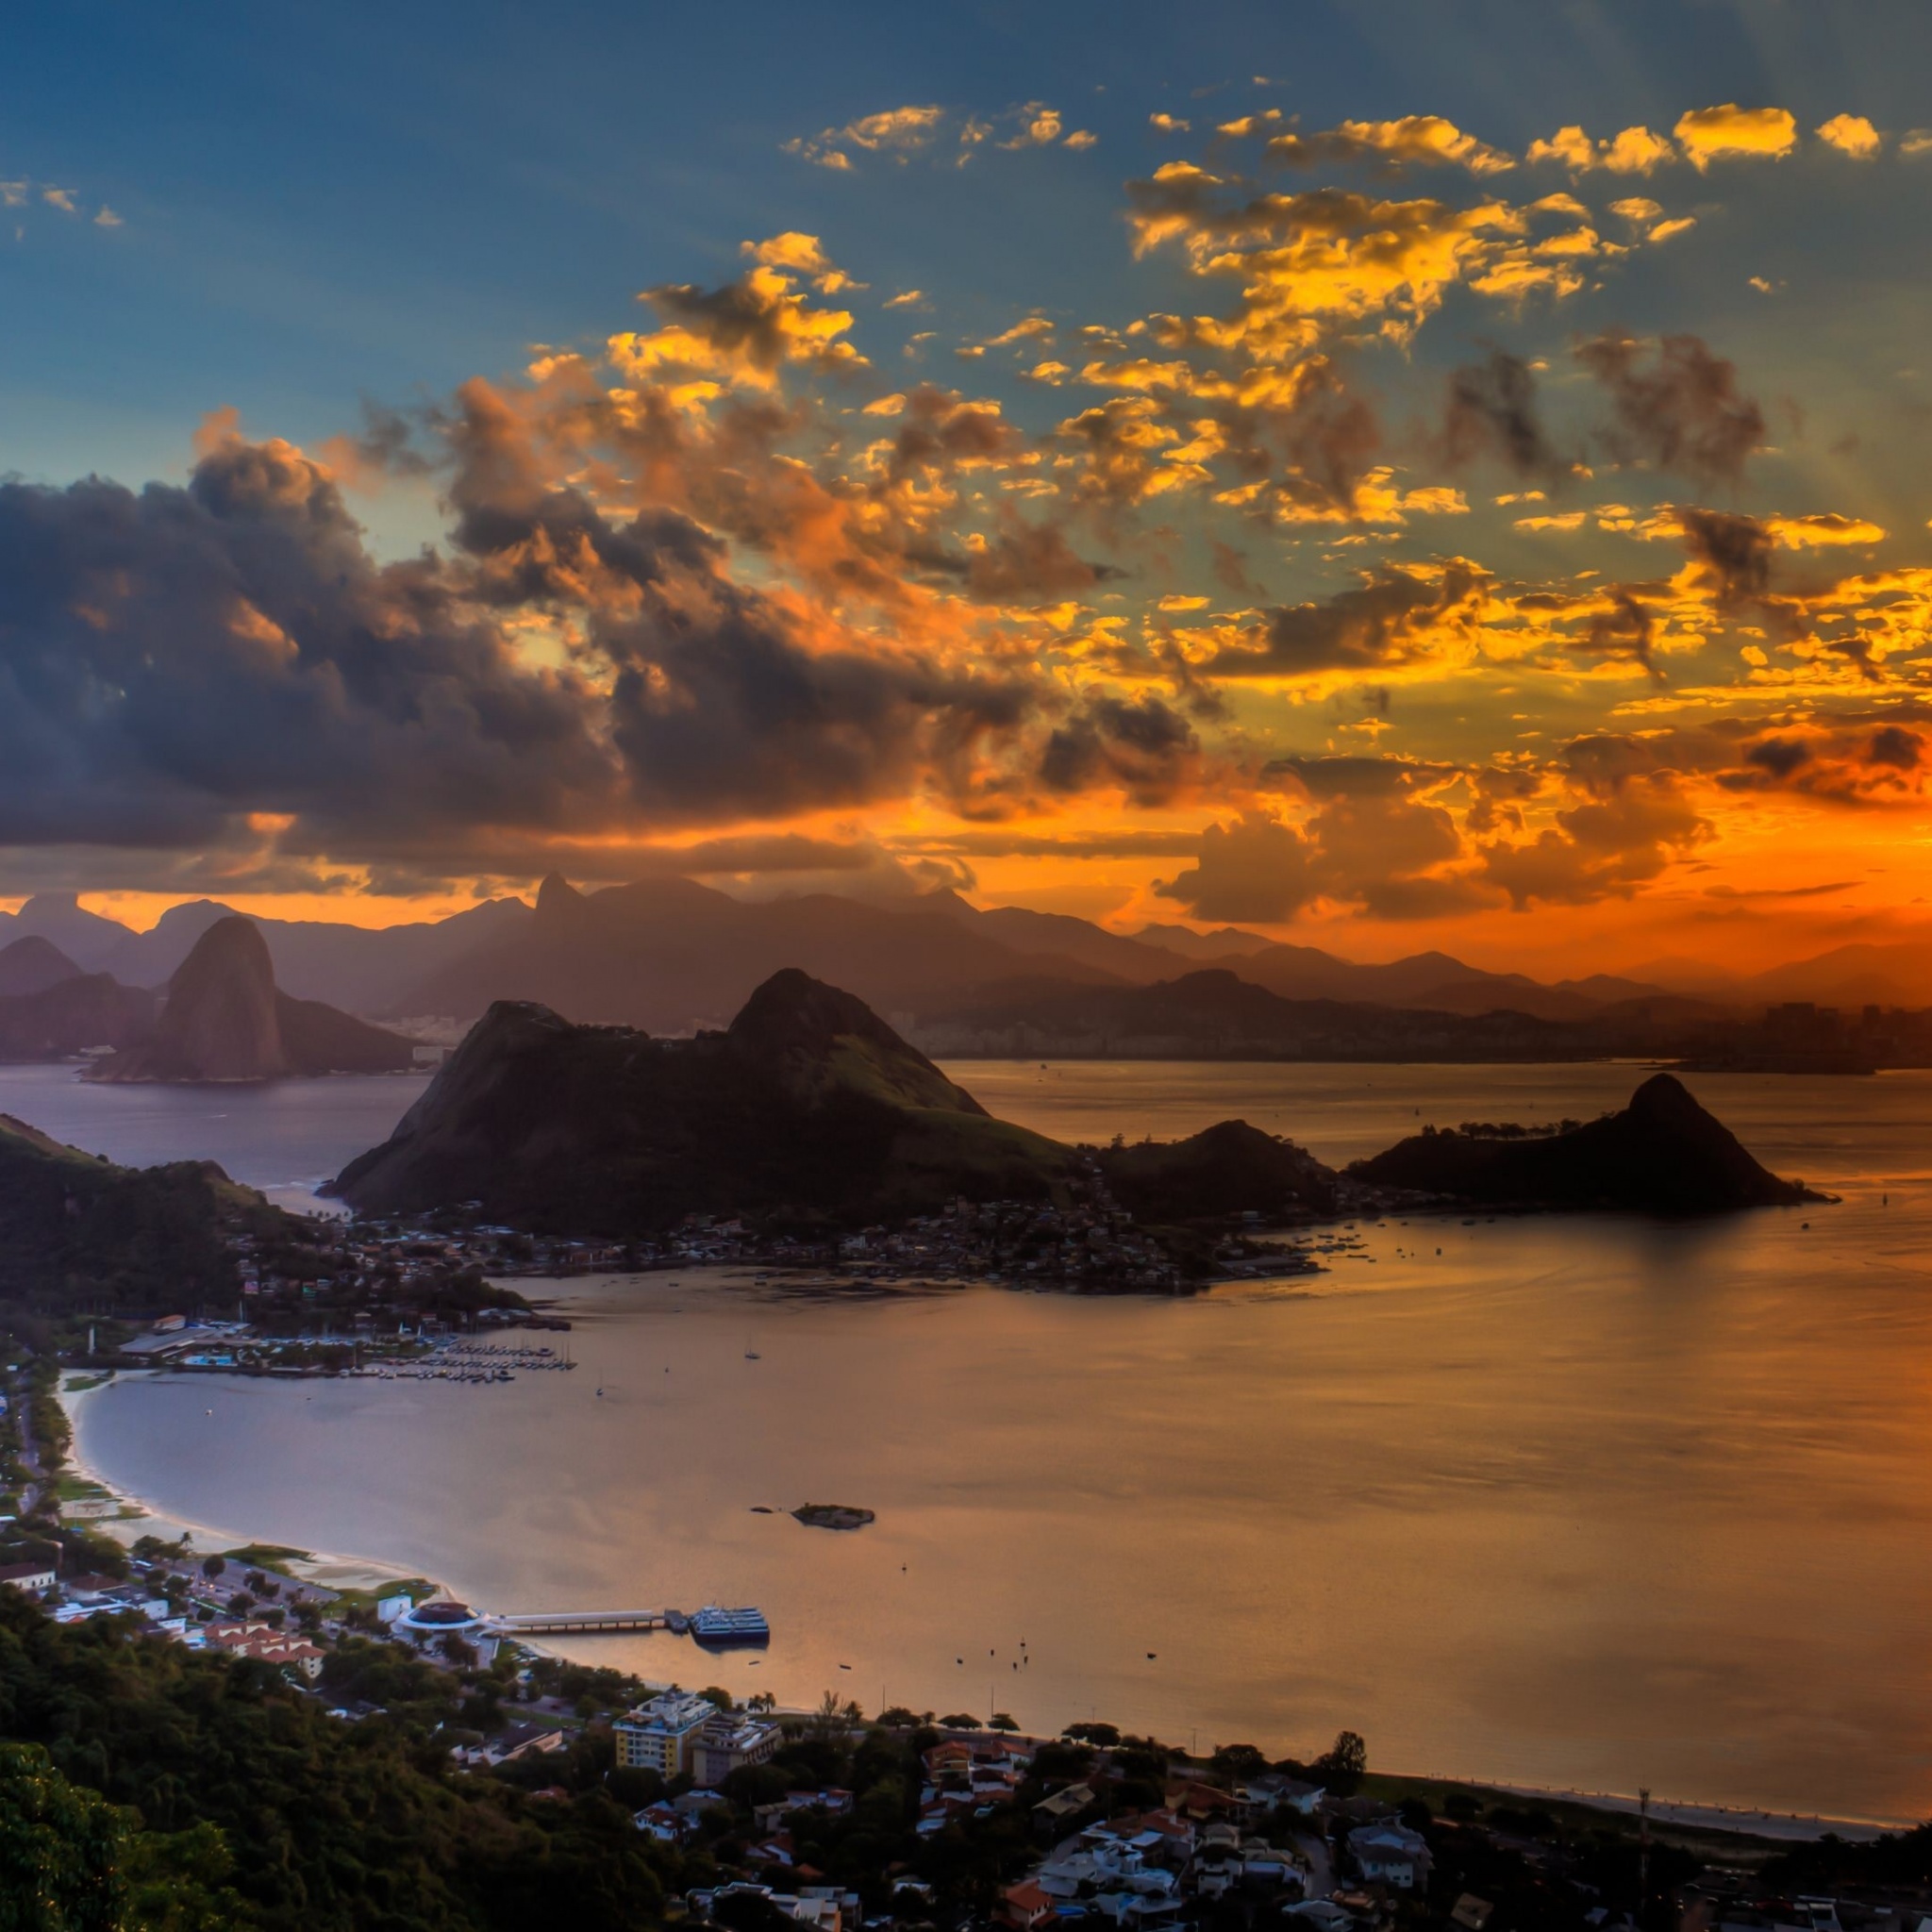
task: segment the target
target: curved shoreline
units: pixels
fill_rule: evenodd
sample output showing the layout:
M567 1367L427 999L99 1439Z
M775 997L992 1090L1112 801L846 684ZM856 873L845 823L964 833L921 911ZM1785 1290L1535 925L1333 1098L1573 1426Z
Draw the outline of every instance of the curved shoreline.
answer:
M129 1545L144 1533L183 1536L208 1553L258 1544L294 1549L272 1535L242 1535L169 1512L113 1480L86 1459L81 1449L81 1412L87 1403L121 1380L153 1379L154 1371L109 1371L106 1379L75 1391L57 1383L57 1395L70 1424L71 1441L66 1464L70 1474L97 1487L133 1515L87 1523L87 1526ZM428 1580L438 1591L443 1587L420 1570L358 1556L306 1551L283 1566L302 1580L339 1590L367 1589L411 1580Z
M1671 1801L1657 1800L1653 1806L1654 1822L1765 1840L1802 1840L1834 1830L1843 1836L1863 1838L1908 1826L1912 1820L1904 1815L1831 1816L1770 1810L1748 1803L1700 1803L1691 1797ZM622 1318L632 1303L668 1306L668 1312L682 1313L686 1293L714 1284L748 1288L748 1270L727 1266L720 1268L687 1268L673 1275L663 1270L642 1278L621 1274L577 1276L554 1284L561 1300L578 1305L573 1311L595 1327L601 1319ZM113 1385L111 1381L73 1392L61 1390L60 1400L75 1425L75 1447L70 1465L75 1473L99 1484L104 1492L148 1513L152 1522L100 1524L119 1541L130 1541L150 1527L159 1531L178 1526L193 1533L197 1549L208 1551L228 1546L226 1530L157 1510L141 1493L141 1468L132 1469L132 1483L108 1482L87 1456L84 1424L92 1425L82 1399ZM1523 1784L1467 1773L1453 1781L1540 1801L1586 1805L1595 1810L1613 1813L1633 1807L1635 1801L1626 1794L1600 1789L1589 1791L1553 1785ZM424 1574L399 1565L330 1554L316 1554L303 1560L305 1575L310 1562L324 1567L317 1582L347 1581L349 1570L385 1580ZM815 1301L819 1297L790 1282L749 1293L730 1319L731 1332L724 1344L734 1364L741 1342L737 1330L761 1302ZM1272 1300L1269 1290L1286 1288L1299 1299L1308 1294L1308 1285L1244 1282L1228 1285L1217 1292L1230 1303L1239 1303L1259 1294ZM970 1290L963 1285L941 1287L902 1282L875 1285L874 1291L881 1299L905 1297L921 1290L945 1299ZM1383 1267L1342 1291L1386 1293L1374 1279L1390 1272L1386 1254ZM158 1382L165 1378L150 1371L130 1371L112 1378ZM592 1657L594 1646L562 1645L560 1654ZM275 1537L271 1528L268 1540L285 1544L301 1539ZM1203 1296L1194 1306L1212 1307L1217 1296ZM1435 1762L1455 1761L1450 1752L1443 1752ZM284 1503L299 1494L292 1490L284 1494ZM355 1535L355 1518L348 1519L349 1534ZM1391 1280L1391 1288L1412 1285ZM466 1595L459 1583L454 1586L458 1595ZM761 1341L769 1356L773 1348ZM760 1322L774 1318L760 1313ZM111 1426L101 1417L104 1430Z

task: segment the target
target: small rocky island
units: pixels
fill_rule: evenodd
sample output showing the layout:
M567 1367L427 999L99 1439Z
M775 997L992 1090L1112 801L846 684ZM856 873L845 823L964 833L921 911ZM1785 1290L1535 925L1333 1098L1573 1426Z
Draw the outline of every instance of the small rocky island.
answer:
M808 1503L791 1511L796 1521L808 1526L844 1531L860 1529L875 1521L875 1513L871 1509L853 1506Z
M1831 1198L1769 1173L1672 1074L1659 1073L1639 1086L1626 1108L1586 1124L1565 1123L1557 1132L1541 1133L1511 1125L1472 1125L1446 1131L1427 1130L1346 1170L1349 1180L1406 1195L1488 1206L1630 1209L1663 1214L1698 1214L1826 1201Z

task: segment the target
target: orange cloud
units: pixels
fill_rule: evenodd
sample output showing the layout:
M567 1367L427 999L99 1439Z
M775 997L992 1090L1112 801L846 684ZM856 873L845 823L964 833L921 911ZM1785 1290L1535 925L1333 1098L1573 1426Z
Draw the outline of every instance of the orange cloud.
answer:
M1648 174L1663 163L1675 158L1675 151L1668 141L1641 125L1628 126L1607 141L1593 142L1580 125L1562 126L1553 137L1533 142L1524 158L1530 163L1559 162L1577 174L1600 168L1615 174Z
M784 150L817 165L838 170L851 169L850 149L901 158L932 143L946 115L941 105L907 105L866 116L838 127L829 127L811 137L800 137L784 143Z
M636 380L697 380L700 398L708 380L773 388L781 363L804 362L825 368L865 366L866 358L843 338L853 326L854 317L844 309L813 308L795 289L794 276L761 263L735 283L708 292L689 285L668 285L644 291L641 297L666 318L666 326L648 333L625 332L608 339L607 351L614 364ZM779 240L787 244L808 243L817 256L814 238L790 235Z
M1782 108L1740 108L1735 103L1685 112L1673 130L1687 158L1702 172L1715 159L1740 158L1779 158L1792 152L1798 143L1795 117Z
M1438 115L1421 114L1382 121L1343 121L1331 129L1312 134L1287 133L1270 140L1265 151L1269 158L1288 166L1376 158L1391 164L1457 165L1479 176L1506 172L1517 165L1512 157L1487 144ZM1223 133L1255 132L1261 117L1250 117L1247 122L1228 125Z
M1868 160L1876 158L1882 144L1881 138L1869 118L1840 112L1815 128L1817 136L1834 148L1855 159Z

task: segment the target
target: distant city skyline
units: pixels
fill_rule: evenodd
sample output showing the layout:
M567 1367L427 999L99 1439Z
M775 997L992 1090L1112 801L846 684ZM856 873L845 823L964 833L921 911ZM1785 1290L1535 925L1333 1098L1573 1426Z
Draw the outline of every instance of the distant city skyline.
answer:
M141 927L181 898L370 924L438 915L558 872L589 884L680 870L739 892L958 891L1108 923L1236 924L1368 960L1431 949L1551 976L1684 958L1747 971L1850 942L1924 940L1932 574L1921 233L1932 209L1931 21L1907 7L1333 5L841 10L808 36L774 8L686 17L603 8L338 9L326 19L42 15L16 35L0 158L12 324L0 424L0 907L52 890Z

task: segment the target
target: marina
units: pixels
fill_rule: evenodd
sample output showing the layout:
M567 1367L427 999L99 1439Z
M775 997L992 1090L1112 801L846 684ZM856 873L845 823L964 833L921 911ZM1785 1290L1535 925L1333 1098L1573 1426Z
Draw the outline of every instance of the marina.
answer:
M415 1358L386 1357L361 1363L343 1373L367 1380L429 1380L473 1384L509 1383L521 1373L573 1370L577 1364L548 1346L524 1347L507 1344L436 1344L431 1357Z

